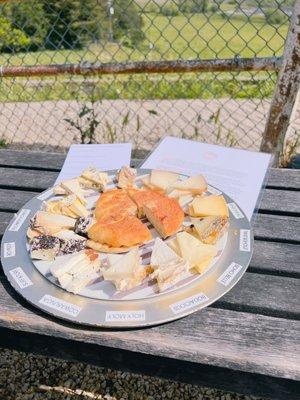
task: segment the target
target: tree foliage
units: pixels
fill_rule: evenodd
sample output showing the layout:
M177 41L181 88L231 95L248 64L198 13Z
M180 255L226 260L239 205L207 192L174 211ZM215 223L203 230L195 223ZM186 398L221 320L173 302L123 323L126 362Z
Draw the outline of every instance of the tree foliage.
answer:
M14 0L0 6L1 31L6 30L6 34L2 33L0 50L5 51L18 51L22 49L39 50L44 48L51 49L66 49L81 48L93 42L105 42L110 39L114 41L121 41L126 45L137 45L144 37L142 30L142 18L132 0L111 0L111 7L113 7L113 14L110 13L107 0Z

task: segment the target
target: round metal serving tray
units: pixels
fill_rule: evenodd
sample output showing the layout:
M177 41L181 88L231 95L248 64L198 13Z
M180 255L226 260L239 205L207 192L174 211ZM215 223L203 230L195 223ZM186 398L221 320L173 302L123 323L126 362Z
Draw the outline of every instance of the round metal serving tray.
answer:
M230 197L210 185L207 193L223 194L230 210L228 234L220 255L205 273L176 286L170 290L152 295L132 298L128 296L109 298L97 298L86 295L69 293L47 278L39 271L32 261L28 251L26 233L30 220L41 207L43 201L53 196L52 188L38 195L24 205L11 221L4 234L1 247L1 259L4 271L9 281L16 291L30 303L40 309L53 316L79 324L111 328L115 327L122 328L150 326L174 320L190 314L211 304L228 292L240 279L248 267L253 251L253 236L249 221L241 209ZM139 169L138 175L145 175L151 171ZM114 175L116 171L108 171L109 175Z

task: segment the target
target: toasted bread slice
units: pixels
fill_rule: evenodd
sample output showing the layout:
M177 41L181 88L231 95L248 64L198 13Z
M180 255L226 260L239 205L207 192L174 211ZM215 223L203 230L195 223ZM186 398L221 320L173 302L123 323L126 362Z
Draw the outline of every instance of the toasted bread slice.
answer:
M143 207L144 205L150 202L155 201L164 197L161 193L151 190L132 189L128 189L127 192L131 199L134 201L138 208L138 217L141 218L145 216L144 210Z
M131 250L135 248L136 248L136 246L128 247L113 247L93 241L94 240L87 240L86 245L86 247L104 253L114 253L112 254L126 253Z
M113 189L105 192L101 194L96 204L95 213L95 218L98 220L112 216L137 215L137 208L136 204L132 201L128 195L125 190L119 189Z
M184 213L176 199L166 197L162 197L162 198L155 201L144 204L143 208L147 218L163 238L170 236L178 231L180 228L184 218Z
M132 215L124 215L126 216L115 217L111 217L97 221L88 231L88 237L93 240L102 244L105 244L112 247L129 247L141 244L151 239L152 237L150 232L146 225L145 225L136 217Z

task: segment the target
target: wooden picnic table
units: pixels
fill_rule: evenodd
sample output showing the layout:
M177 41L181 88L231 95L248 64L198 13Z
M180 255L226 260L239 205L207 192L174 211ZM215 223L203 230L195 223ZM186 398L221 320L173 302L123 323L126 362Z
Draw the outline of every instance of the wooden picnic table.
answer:
M300 279L300 245L300 174L298 170L272 169L262 199L259 212L254 225L255 243L253 257L247 272L238 284L227 294L212 306L177 321L147 329L125 330L102 330L73 325L51 317L31 306L12 289L0 268L0 346L65 359L69 359L122 370L158 376L180 381L249 394L288 400L299 398L300 358L299 348L300 338ZM33 196L52 185L64 161L64 154L0 150L0 235L2 235L14 213ZM133 160L133 165L137 165L140 160Z

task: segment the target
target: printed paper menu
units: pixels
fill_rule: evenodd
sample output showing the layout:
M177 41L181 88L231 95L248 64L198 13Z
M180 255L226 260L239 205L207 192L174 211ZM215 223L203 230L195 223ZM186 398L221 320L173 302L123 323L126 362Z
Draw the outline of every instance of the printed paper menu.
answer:
M118 169L125 165L130 165L131 155L131 143L116 143L114 144L76 144L71 146L68 153L61 171L55 183L57 183L63 180L72 178L78 176L85 169L90 166L94 166L103 171L113 169Z
M167 136L160 143L143 164L141 168L153 168L172 171L189 175L193 175L200 173L205 176L209 184L215 186L233 198L242 209L250 220L253 214L264 180L271 158L271 154L243 150L225 147Z

